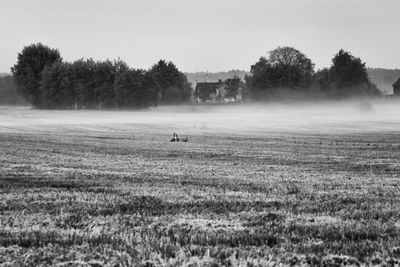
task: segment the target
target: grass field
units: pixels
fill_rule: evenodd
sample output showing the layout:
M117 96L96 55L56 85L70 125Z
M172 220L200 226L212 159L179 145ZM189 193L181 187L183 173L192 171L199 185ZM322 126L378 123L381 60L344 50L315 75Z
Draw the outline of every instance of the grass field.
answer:
M176 266L209 266L324 265L328 266L351 265L400 265L400 128L397 113L380 120L376 113L354 119L333 117L322 120L321 112L300 113L310 120L300 121L288 113L269 122L260 118L273 118L266 113L252 114L243 112L234 116L229 112L207 112L195 110L190 113L135 112L65 112L33 111L28 109L4 108L0 111L0 266ZM189 143L169 143L173 131L189 136Z

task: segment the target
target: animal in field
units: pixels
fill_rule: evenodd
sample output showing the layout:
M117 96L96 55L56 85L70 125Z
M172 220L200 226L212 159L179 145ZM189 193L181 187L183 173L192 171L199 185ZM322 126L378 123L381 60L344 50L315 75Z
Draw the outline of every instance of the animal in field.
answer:
M169 141L172 142L179 142L180 140L177 134L175 133L173 133L173 138ZM186 137L182 139L182 142L188 142L188 137Z
M172 142L179 142L179 138L177 134L175 133L173 133L173 138L169 141Z

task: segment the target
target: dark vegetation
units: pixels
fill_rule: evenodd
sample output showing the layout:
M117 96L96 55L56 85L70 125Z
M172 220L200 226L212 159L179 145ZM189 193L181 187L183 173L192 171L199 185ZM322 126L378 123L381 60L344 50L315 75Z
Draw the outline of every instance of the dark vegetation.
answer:
M225 80L226 90L226 97L229 98L234 98L236 99L239 88L240 87L244 89L247 93L247 88L245 83L240 79L240 77L235 75L233 78L229 78Z
M208 80L212 81L222 77L228 88L227 97L235 97L239 81L244 89L244 94L251 96L252 101L290 99L342 99L352 97L374 97L382 95L376 85L370 81L365 63L344 50L340 50L333 58L331 67L315 71L313 62L306 55L291 47L279 47L269 52L268 57L261 57L251 68L250 73L234 71L213 74L203 73L185 74L179 71L173 63L162 60L147 70L132 69L124 61L95 61L91 59L81 59L71 63L63 61L58 50L50 48L39 43L26 46L18 56L17 63L11 68L17 87L17 91L36 107L43 108L76 109L105 109L145 108L161 104L175 104L189 101L193 93L189 80L195 83L201 80ZM6 95L12 95L11 91L16 89L12 86L8 86ZM3 102L15 101L15 95L10 98L4 98ZM385 85L385 90L390 92L390 86ZM244 87L242 80L247 81Z
M63 61L58 50L50 48L39 43L26 46L18 56L18 60L12 69L18 90L26 99L36 107L43 108L79 109L85 108L92 109L115 108L119 109L130 108L145 108L151 106L156 106L160 103L176 103L188 101L190 95L190 85L187 81L185 75L177 69L173 63L161 60L148 70L132 69L122 61L95 61L91 59L82 59L71 63Z
M12 67L11 70L19 92L30 102L35 106L39 107L42 102L42 92L40 89L40 83L42 79L42 73L45 68L52 65L54 63L62 61L59 51L45 46L39 43L34 45L27 46L23 48L22 52L18 54L17 64Z
M253 100L275 100L280 98L307 99L312 98L339 99L362 96L369 97L379 96L381 94L376 85L370 82L365 64L360 59L355 57L348 52L341 50L336 54L332 60L332 66L315 72L313 63L306 55L291 47L280 47L271 51L268 58L262 57L255 64L251 66L251 75L246 77L247 84L253 96Z
M400 263L399 161L400 136L394 133L341 135L291 134L269 134L262 136L195 136L190 143L165 143L167 136L153 131L151 140L145 131L70 131L24 134L0 134L0 264L8 263L17 266L53 266L58 265L89 266L257 266L280 265L349 266L372 265L394 266Z
M400 69L393 69L371 68L367 68L368 77L372 83L377 85L381 91L385 92L390 94L393 91L392 84L400 78ZM226 72L220 72L212 73L204 72L186 73L189 82L193 83L210 81L211 82L216 82L220 80L225 80L234 78L235 76L241 78L239 79L245 80L245 77L251 75L251 72L243 70L233 70Z

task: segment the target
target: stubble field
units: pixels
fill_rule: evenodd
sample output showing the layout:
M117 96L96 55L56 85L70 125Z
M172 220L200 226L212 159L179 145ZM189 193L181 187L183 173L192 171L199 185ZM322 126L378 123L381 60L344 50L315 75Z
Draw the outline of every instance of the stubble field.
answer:
M357 117L357 122L347 119L319 120L320 112L301 114L314 119L301 122L295 118L290 121L281 117L269 123L245 112L235 117L229 112L206 113L197 111L172 113L158 111L145 113L125 112L49 112L7 108L0 111L0 266L205 266L328 265L400 265L400 125L397 120L386 119L378 123L376 114ZM169 143L173 131L189 138L189 142Z

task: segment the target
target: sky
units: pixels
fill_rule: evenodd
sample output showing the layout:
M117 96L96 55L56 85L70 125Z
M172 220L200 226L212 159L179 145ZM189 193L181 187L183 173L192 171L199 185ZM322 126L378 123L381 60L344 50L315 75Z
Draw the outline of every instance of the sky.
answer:
M317 69L330 66L332 57L342 48L361 58L368 67L393 68L400 68L400 14L400 0L394 0L142 0L0 0L0 72L9 72L11 66L16 63L18 53L27 45L40 42L53 48L57 48L65 61L73 61L82 58L92 58L96 60L115 59L120 58L134 68L148 69L160 59L171 61L183 72L207 71L213 72L237 69L249 71L251 66L262 56L266 56L269 51L279 46L292 46L304 53L315 63Z

